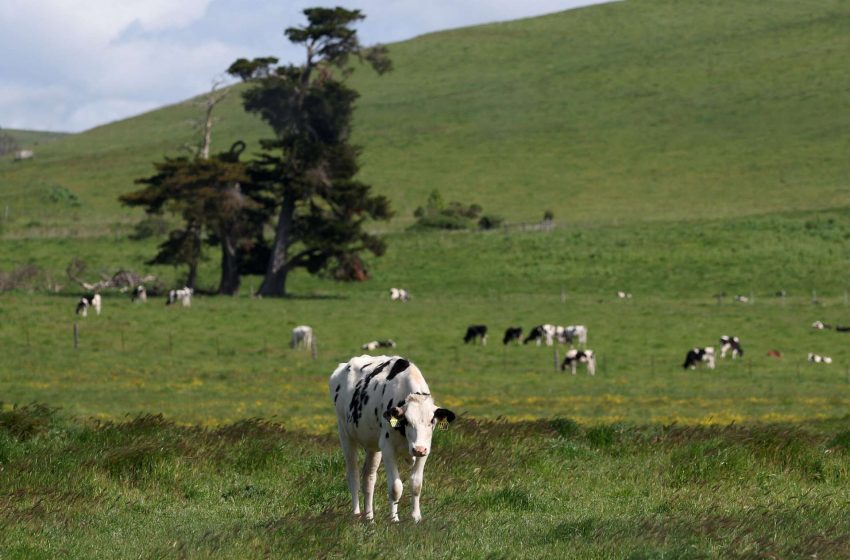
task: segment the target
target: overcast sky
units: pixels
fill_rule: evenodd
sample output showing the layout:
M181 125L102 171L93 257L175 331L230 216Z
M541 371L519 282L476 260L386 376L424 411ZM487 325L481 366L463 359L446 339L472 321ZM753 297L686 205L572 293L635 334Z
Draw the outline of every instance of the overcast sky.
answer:
M0 127L76 132L189 98L208 89L216 76L221 76L232 61L239 57L276 56L283 61L296 61L302 54L289 46L282 34L286 27L304 24L302 10L307 7L340 5L361 10L368 18L357 27L363 44L386 43L407 39L430 31L539 15L599 2L594 0L343 0L330 3L303 0L0 0Z

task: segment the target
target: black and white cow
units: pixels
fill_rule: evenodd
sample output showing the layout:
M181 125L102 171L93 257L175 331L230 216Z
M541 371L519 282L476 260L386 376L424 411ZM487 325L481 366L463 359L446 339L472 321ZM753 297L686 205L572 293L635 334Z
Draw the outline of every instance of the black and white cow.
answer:
M482 345L486 345L487 331L487 325L470 325L467 329L466 333L464 337L464 343L468 343L472 342L474 344L479 339Z
M587 342L587 327L583 325L571 325L563 328L563 333L558 335L560 340L564 343L573 343L573 341L577 341L579 345L584 346Z
M88 309L90 307L94 308L96 315L100 316L102 303L100 294L95 293L95 294L81 297L76 307L75 313L83 317L87 317Z
M595 355L593 351L588 349L582 350L572 349L567 351L560 370L565 370L569 367L574 376L576 373L576 368L577 364L581 363L585 364L589 375L595 375L596 365Z
M744 352L741 345L738 337L724 335L720 337L721 359L725 359L726 354L731 350L731 354L733 359L740 356L742 357Z
M698 364L703 363L710 369L715 369L715 351L713 347L706 347L704 348L694 348L688 351L683 367L685 369L695 369Z
M518 345L521 341L522 335L522 327L510 327L506 329L503 339L503 344L506 345L515 341Z
M314 341L313 330L310 326L302 325L293 328L292 333L290 347L294 349L304 348L309 350L312 346Z
M832 329L832 325L826 324L821 321L817 320L819 321L814 321L811 325L813 329L819 330Z
M147 302L147 293L146 289L144 285L137 285L133 290L131 294L131 301L136 302L134 301Z
M361 349L369 351L372 351L378 348L392 348L396 347L396 343L390 339L385 340L374 340L361 345Z
M190 307L193 293L193 288L186 287L176 290L169 290L166 305L171 305L179 301L183 307Z
M366 452L360 482L364 496L364 512L367 520L374 519L373 499L378 467L382 457L387 476L390 521L399 522L398 505L404 488L399 471L399 462L413 461L410 480L412 496L412 518L417 522L421 521L420 499L426 459L431 452L433 430L439 423L445 425L455 419L455 414L449 410L437 407L421 372L414 364L399 356L374 356L362 355L340 364L330 377L329 390L336 409L339 437L346 464L346 476L355 515L361 514L358 490L358 449L362 447Z
M400 301L404 303L410 299L410 294L406 289L396 288L391 288L389 289L391 301Z
M832 357L824 356L813 353L808 353L807 361L814 363L818 363L831 364L832 362Z
M548 346L552 346L553 342L557 341L562 344L572 344L576 341L583 346L587 344L587 327L580 325L563 326L548 324L544 324L533 328L523 342L525 344L534 340L539 347L543 341Z
M523 345L533 341L540 347L541 342L545 342L547 346L551 346L557 331L557 326L550 324L543 324L535 327L530 330L529 333L523 341Z

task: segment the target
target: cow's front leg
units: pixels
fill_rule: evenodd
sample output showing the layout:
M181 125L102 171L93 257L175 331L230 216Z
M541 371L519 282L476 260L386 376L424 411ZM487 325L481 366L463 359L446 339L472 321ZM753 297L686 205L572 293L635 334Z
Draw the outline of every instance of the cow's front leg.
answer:
M360 511L358 489L357 460L357 447L354 441L345 434L344 430L340 426L340 441L346 465L346 477L348 486L352 497L353 511L353 515L359 515Z
M412 470L411 479L412 505L412 518L417 523L421 521L420 502L420 497L424 475L424 468L427 457L419 457L415 458Z
M394 450L390 449L383 449L383 459L387 477L388 491L388 496L390 508L390 520L393 522L399 522L398 511L398 505L402 495L403 489L403 484L399 472Z
M367 450L362 473L362 491L364 495L364 507L366 520L374 520L373 502L374 492L377 475L377 472L382 455L380 451L371 451Z

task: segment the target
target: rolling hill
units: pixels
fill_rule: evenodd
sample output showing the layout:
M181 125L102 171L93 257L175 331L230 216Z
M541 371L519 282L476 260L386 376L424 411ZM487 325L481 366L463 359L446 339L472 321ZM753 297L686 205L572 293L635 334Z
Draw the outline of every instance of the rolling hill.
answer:
M513 222L538 220L548 208L562 222L591 226L662 220L702 220L779 212L844 207L850 203L847 156L850 121L846 93L850 85L846 62L850 5L844 0L752 2L716 1L630 0L511 22L434 33L390 46L396 70L380 79L361 69L352 82L362 94L356 119L356 141L364 147L362 177L391 198L398 216L388 227L401 230L412 221L411 211L436 187L446 198L478 203ZM63 235L96 236L120 230L141 214L120 207L115 197L134 188L132 180L152 172L151 161L176 153L195 136L188 121L201 111L186 102L44 144L36 161L20 164L0 160L0 205L11 207L5 234L18 237ZM214 139L217 149L243 138L256 153L258 138L269 135L263 124L241 110L238 88L223 105ZM54 192L70 191L80 200L76 205L54 200Z

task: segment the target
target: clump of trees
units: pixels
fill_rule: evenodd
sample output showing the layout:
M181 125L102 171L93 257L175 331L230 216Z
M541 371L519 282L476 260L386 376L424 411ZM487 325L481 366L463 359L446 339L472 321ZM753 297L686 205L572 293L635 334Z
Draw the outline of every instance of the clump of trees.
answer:
M469 229L476 225L481 229L492 229L500 226L504 220L500 217L495 215L482 215L483 209L480 205L474 203L467 205L454 201L445 203L440 192L435 189L430 193L425 205L416 208L414 215L417 219L411 229L437 229L458 230Z
M300 267L311 273L324 273L341 280L363 280L368 275L361 256L365 251L380 256L386 250L383 240L367 232L364 226L369 220L388 220L392 214L387 198L372 194L370 186L356 179L360 149L350 142L354 104L359 94L346 84L356 59L369 65L380 75L392 69L385 46L362 47L352 26L364 17L359 10L312 8L304 10L308 25L286 29L285 34L290 41L305 48L304 64L279 65L275 57L236 60L227 72L250 85L243 93L244 110L256 114L271 127L274 136L261 141L262 152L255 161L239 162L239 149L212 157L202 148L194 158L170 158L155 164L156 175L136 181L146 187L120 198L125 204L142 207L152 215L168 212L180 218L180 225L170 233L151 263L188 265L187 285L194 287L204 245L220 245L222 253L221 293L236 293L240 273L260 266L265 276L257 294L264 296L285 296L287 276ZM271 224L275 234L270 243L263 235L265 226ZM208 147L212 127L204 127L204 145ZM208 107L206 123L211 124L212 107Z

